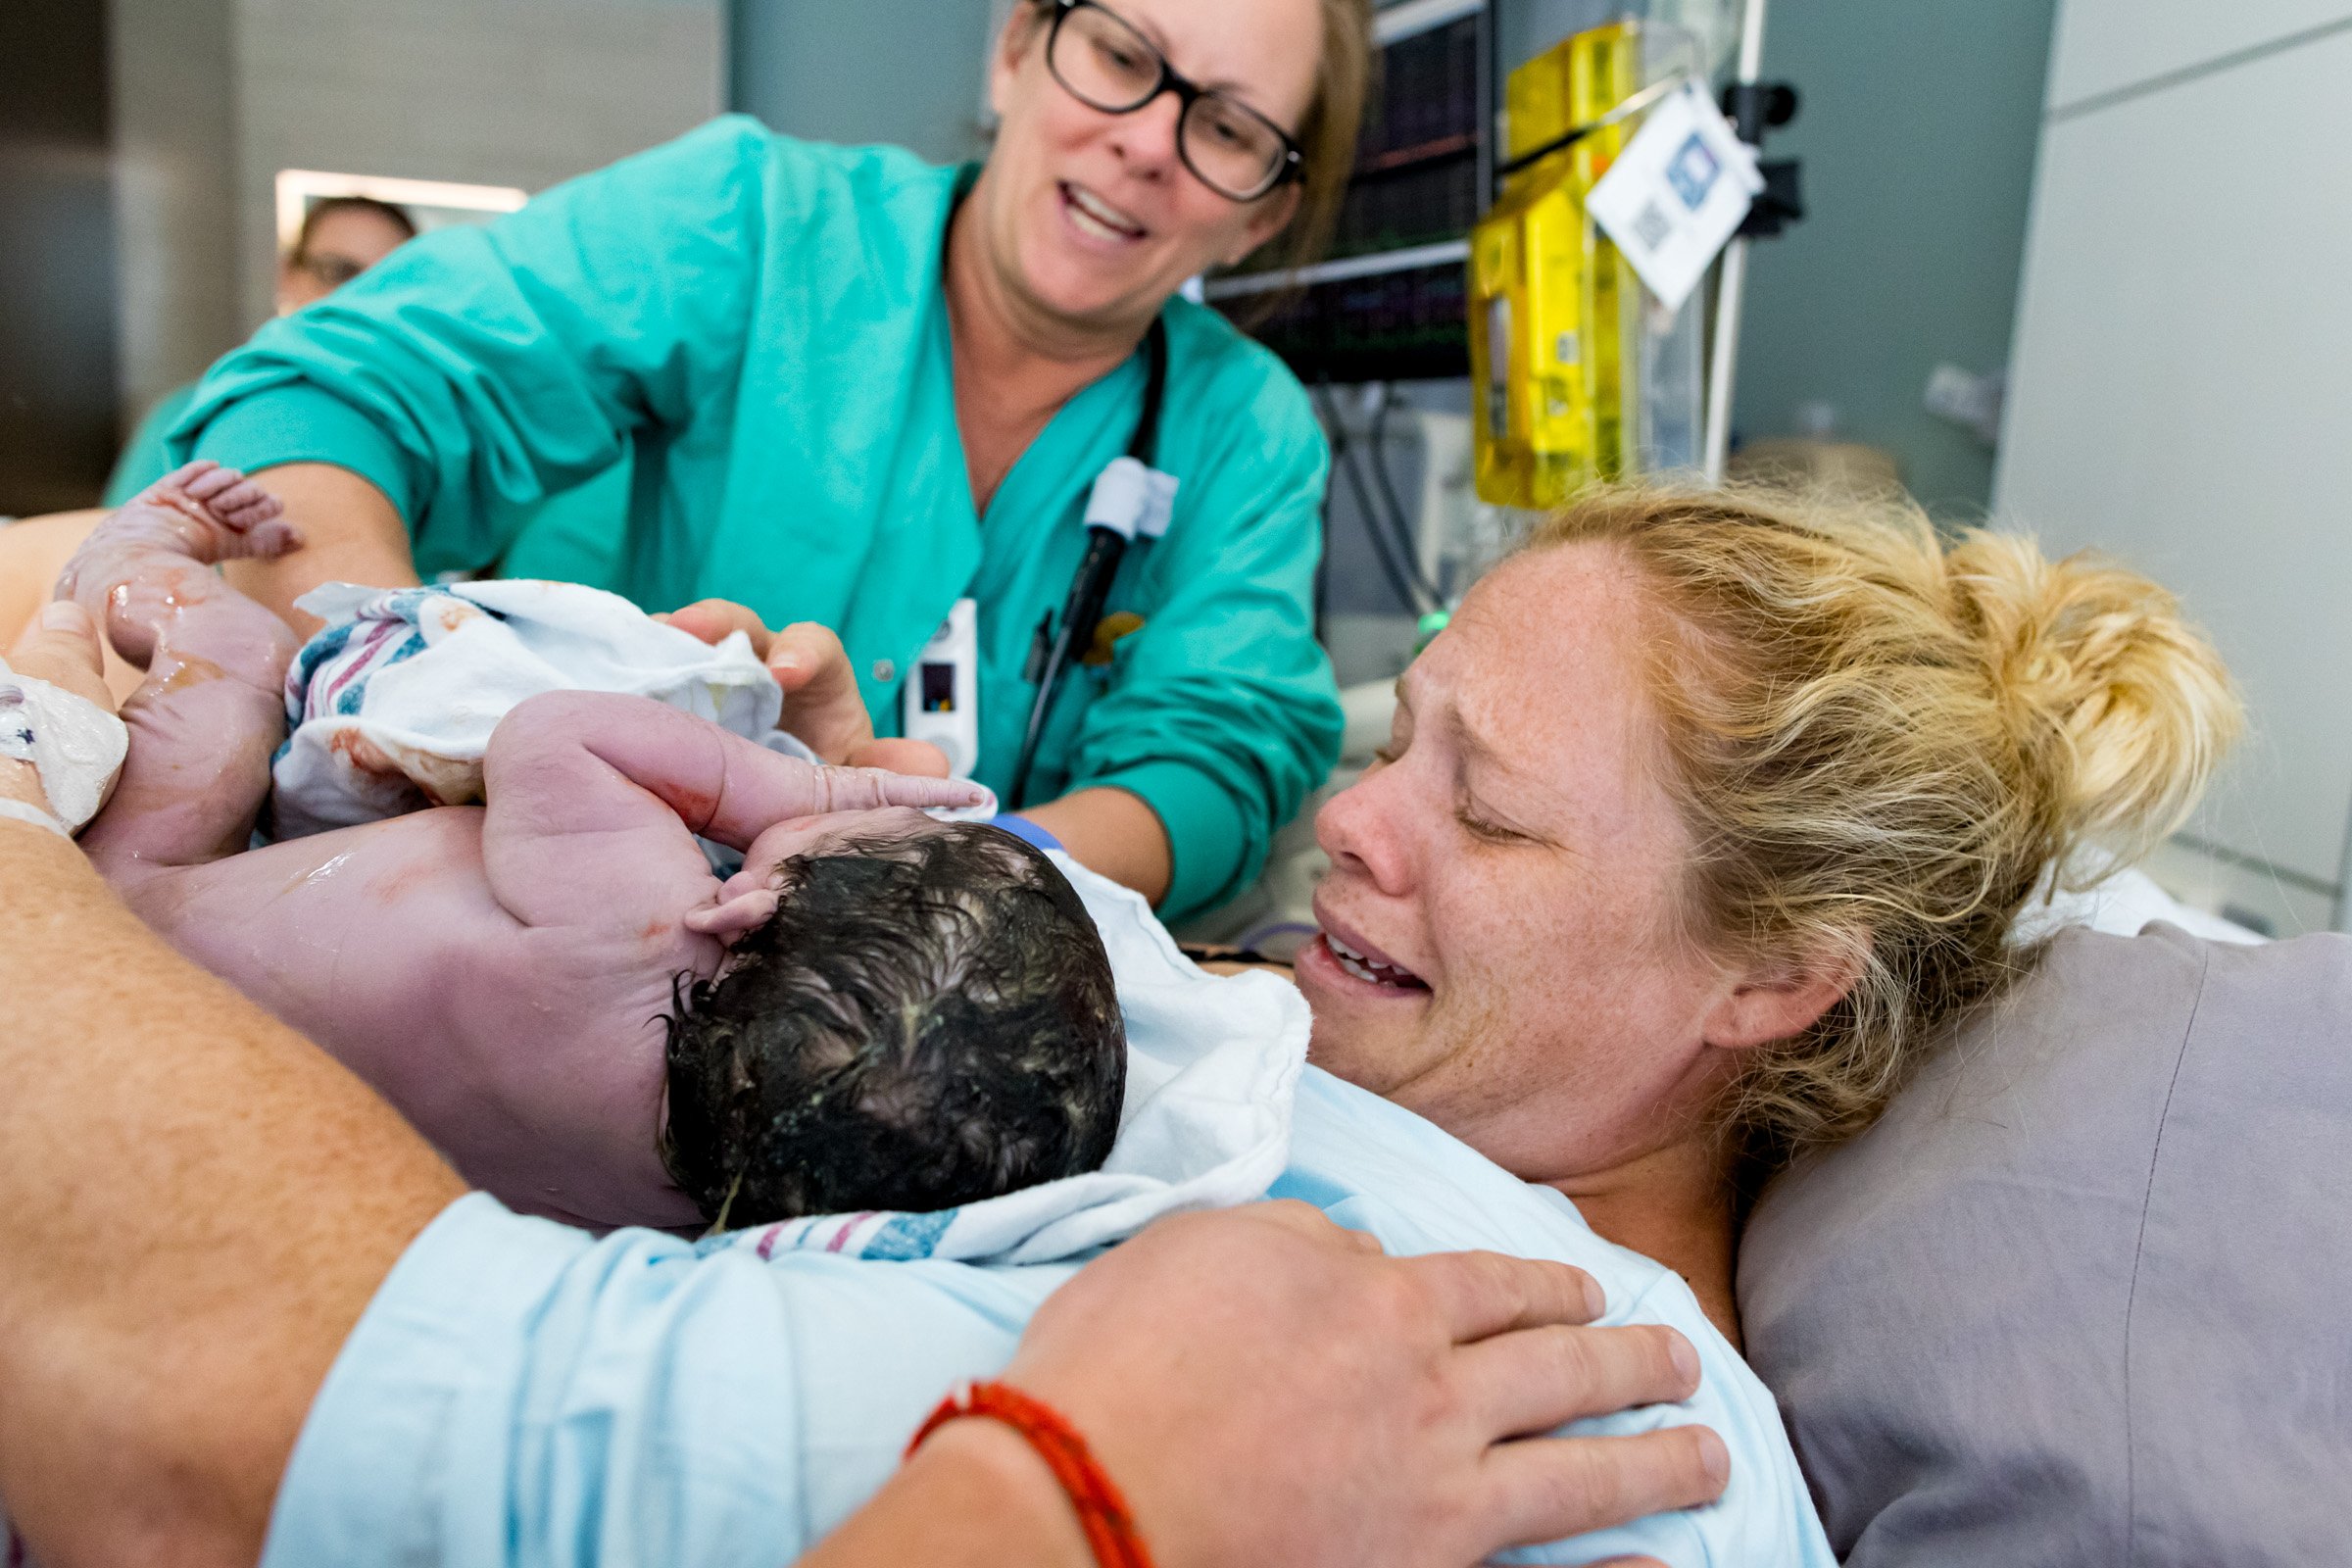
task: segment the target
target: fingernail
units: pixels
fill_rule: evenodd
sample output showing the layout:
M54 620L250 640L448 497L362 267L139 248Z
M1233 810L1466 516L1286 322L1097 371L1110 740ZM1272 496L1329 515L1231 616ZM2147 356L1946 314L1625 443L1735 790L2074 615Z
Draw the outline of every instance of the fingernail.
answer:
M1599 1319L1606 1312L1607 1304L1605 1292L1598 1282L1588 1275L1584 1278L1583 1286L1588 1321Z
M1670 1357L1678 1376L1688 1385L1695 1386L1699 1379L1701 1368L1694 1348L1685 1337L1669 1330L1672 1335L1670 1346Z
M1701 1465L1711 1485L1719 1489L1728 1483L1730 1467L1730 1454L1721 1437L1708 1428L1699 1428L1699 1454Z
M45 631L83 631L89 624L87 615L76 603L69 600L55 600L44 607L40 613L39 623Z
M770 667L775 670L796 671L802 667L803 660L798 654L788 653L775 655L770 662Z

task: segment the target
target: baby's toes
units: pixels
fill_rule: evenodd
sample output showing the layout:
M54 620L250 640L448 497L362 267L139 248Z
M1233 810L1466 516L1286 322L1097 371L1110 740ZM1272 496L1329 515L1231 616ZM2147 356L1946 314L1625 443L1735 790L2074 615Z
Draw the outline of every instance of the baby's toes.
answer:
M135 498L135 502L157 503L163 500L169 492L178 491L201 501L242 477L236 470L226 469L214 460L199 459L190 462L148 487Z
M291 522L272 514L270 518L246 530L244 535L249 552L255 558L267 560L281 556L301 547L304 542L302 534Z
M214 515L229 526L240 531L248 531L281 514L283 508L278 498L261 487L257 481L239 475L237 483L209 498L206 503Z

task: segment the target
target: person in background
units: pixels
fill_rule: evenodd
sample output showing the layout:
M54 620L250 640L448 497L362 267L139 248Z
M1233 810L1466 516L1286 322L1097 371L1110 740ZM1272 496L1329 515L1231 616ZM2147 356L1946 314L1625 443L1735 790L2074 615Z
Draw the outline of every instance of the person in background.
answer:
M547 1313L531 1309L548 1264L577 1234L507 1215L464 1185L392 1110L308 1042L168 951L105 887L74 845L39 821L52 808L32 763L0 757L0 992L12 1005L0 1051L0 1495L15 1526L6 1561L212 1564L352 1562L388 1549L405 1561L476 1564L745 1561L743 1544L666 1520L678 1551L614 1532L598 1499L750 1461L796 1420L790 1408L733 1406L731 1425L683 1426L674 1403L640 1411L653 1442L622 1442L598 1421L564 1418L577 1396L707 1366L715 1322L727 1356L790 1330L771 1281L737 1250L672 1261L685 1312L648 1306L649 1268L616 1266L628 1234L575 1255ZM1072 1430L1158 1568L1384 1568L1479 1562L1510 1543L1580 1533L1716 1496L1728 1474L1721 1442L1690 1426L1611 1438L1520 1439L1577 1416L1683 1398L1697 1381L1689 1344L1662 1327L1592 1328L1600 1292L1580 1270L1482 1253L1394 1258L1298 1203L1171 1218L1085 1267L1038 1312L997 1383ZM396 1530L384 1508L419 1479L395 1463L341 1470L331 1496L299 1451L341 1443L391 1453L402 1410L375 1411L381 1431L334 1431L346 1338L411 1346L434 1250L490 1216L505 1237L460 1287L483 1327L462 1387L442 1387L431 1419L493 1492L514 1467L555 1473L559 1517L490 1509L490 1531L466 1536L430 1507ZM968 1414L938 1427L882 1492L803 1559L813 1568L1078 1566L1097 1560L1055 1471L1013 1421ZM8 657L15 669L104 706L95 628L78 606L58 604ZM502 1451L474 1441L515 1417L554 1446ZM321 1549L322 1518L344 1533Z
M275 295L276 316L284 317L321 299L362 274L419 232L414 218L400 206L364 196L333 196L320 200L307 211L294 246L280 259ZM116 463L104 492L103 506L119 508L173 469L165 446L166 437L194 401L197 383L191 382L165 394L145 416Z

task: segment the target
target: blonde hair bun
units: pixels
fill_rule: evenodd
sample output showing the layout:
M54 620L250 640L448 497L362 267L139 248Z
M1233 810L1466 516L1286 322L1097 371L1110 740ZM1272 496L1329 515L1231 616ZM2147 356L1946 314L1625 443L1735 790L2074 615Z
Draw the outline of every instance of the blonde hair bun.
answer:
M1690 928L1706 946L1753 959L1857 968L1846 993L1801 1035L1753 1052L1727 1114L1762 1164L1865 1127L1940 1037L1939 1028L2018 974L2017 914L2057 876L2080 884L2130 863L2180 823L2239 726L2239 705L2217 654L2159 585L2087 555L2052 564L2028 537L1978 530L1948 543L1911 502L1813 493L1601 486L1537 528L1530 549L1597 545L1623 554L1673 635L1652 639L1649 694L1664 729L1664 782L1695 849L1682 890Z
M1996 698L2012 716L2017 743L2045 786L2054 835L2071 849L2088 841L2108 853L2103 867L2121 867L2141 858L2187 817L2242 724L2242 708L2220 657L2205 635L2185 619L2173 593L2090 551L2051 563L2029 536L1972 529L1946 553L1945 564L1962 626L1982 648Z

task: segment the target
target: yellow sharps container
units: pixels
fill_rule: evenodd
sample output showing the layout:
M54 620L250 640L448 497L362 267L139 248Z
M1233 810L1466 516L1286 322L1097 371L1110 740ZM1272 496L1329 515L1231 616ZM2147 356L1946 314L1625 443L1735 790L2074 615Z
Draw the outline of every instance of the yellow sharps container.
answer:
M1586 213L1586 198L1630 135L1632 125L1622 122L1595 129L1509 176L1499 200L1472 232L1469 288L1476 488L1492 504L1533 509L1555 507L1594 479L1617 477L1626 467L1626 412L1632 391L1625 351L1636 328L1628 319L1640 301L1638 279ZM1605 114L1641 88L1642 51L1639 24L1619 23L1573 35L1512 73L1506 84L1507 162L1518 160Z

